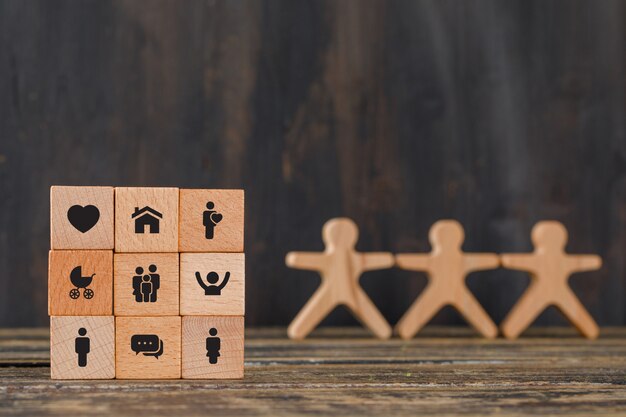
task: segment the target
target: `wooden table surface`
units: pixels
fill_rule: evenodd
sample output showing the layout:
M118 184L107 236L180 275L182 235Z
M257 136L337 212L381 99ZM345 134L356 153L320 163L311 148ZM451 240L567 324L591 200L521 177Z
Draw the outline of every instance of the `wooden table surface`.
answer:
M0 416L69 415L215 416L226 415L336 415L340 416L397 415L423 416L428 415L626 415L626 328L604 328L600 340L588 341L576 336L571 329L536 329L515 342L500 339L492 341L476 337L469 329L430 327L413 340L406 342L398 339L382 342L372 338L358 328L324 329L301 343L285 339L285 329L247 329L245 379L232 381L193 381L189 380L153 381L53 381L49 379L49 346L47 329L0 329Z

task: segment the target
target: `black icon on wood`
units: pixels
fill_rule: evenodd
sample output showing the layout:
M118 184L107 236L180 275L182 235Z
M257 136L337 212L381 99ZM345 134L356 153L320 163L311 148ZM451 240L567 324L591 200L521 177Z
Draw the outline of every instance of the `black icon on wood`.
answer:
M195 275L199 285L205 290L205 295L210 296L217 295L217 296L221 295L221 291L227 284L229 280L230 276L230 272L226 272L223 280L220 285L216 285L219 280L219 275L215 272L212 271L207 274L206 279L209 285L205 284L201 276L200 272L196 272Z
M157 292L160 287L160 275L156 273L158 268L153 264L148 267L150 273L144 275L144 270L141 266L136 268L136 274L132 280L133 293L136 302L157 302Z
M100 214L98 208L92 205L83 206L79 205L72 205L67 212L67 217L71 225L81 232L84 233L88 231L97 224Z
M144 234L147 227L150 234L155 234L159 233L160 219L163 217L161 213L155 210L148 206L146 206L140 209L136 206L134 212L131 217L135 222L135 234Z
M206 355L209 359L209 364L217 364L218 359L221 355L220 352L221 346L221 342L220 338L216 336L217 334L217 329L212 327L209 331L210 336L206 338L206 347L207 353Z
M133 335L131 338L131 350L138 354L141 352L145 356L153 356L157 359L163 354L164 348L164 344L162 340L156 335L152 334L146 335L141 334L137 335Z
M93 290L87 288L92 282L93 278L96 274L95 273L90 276L82 276L82 266L77 266L71 271L70 276L70 280L74 288L69 293L70 298L74 299L78 299L80 296L80 289L84 289L83 294L84 298L89 299L93 298L94 294Z
M213 202L209 201L206 205L207 209L203 214L203 224L205 227L205 239L213 239L214 235L214 229L223 218L223 215L215 210L214 209L215 206Z
M87 356L90 351L90 337L85 337L88 331L84 328L80 328L78 331L79 337L75 337L75 351L77 355L78 359L78 367L87 367Z

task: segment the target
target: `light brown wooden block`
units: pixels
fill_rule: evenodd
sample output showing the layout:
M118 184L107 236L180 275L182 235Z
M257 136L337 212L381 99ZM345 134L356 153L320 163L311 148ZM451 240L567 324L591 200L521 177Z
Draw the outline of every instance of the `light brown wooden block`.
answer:
M180 314L184 316L189 315L208 315L241 316L245 314L245 255L241 253L181 253L180 258L180 275L181 285Z
M571 274L577 272L599 269L603 263L598 255L568 255L565 251L568 238L567 230L561 223L554 221L543 221L536 224L531 233L532 241L535 247L534 252L529 254L501 254L501 263L504 268L526 271L531 275L531 282L529 287L514 306L501 325L503 333L508 339L515 339L532 323L541 312L551 305L555 305L586 338L593 339L597 338L599 334L599 329L596 323L569 286L568 281Z
M64 186L52 186L50 190L51 236L51 249L113 249L114 239L114 196L112 187L86 187Z
M50 316L103 316L112 315L113 307L113 254L112 250L84 251L67 251L51 250L49 254L48 293L48 311Z
M52 316L50 320L50 345L51 379L113 379L115 375L115 362L114 351L115 329L113 316L68 316L60 317Z
M486 338L496 338L498 331L497 327L467 287L465 281L467 274L475 271L493 269L499 267L499 259L497 255L492 253L466 253L461 250L464 239L464 231L460 223L454 220L442 220L435 223L430 229L429 238L432 248L432 252L425 254L396 254L396 262L400 268L417 271L425 271L429 279L428 285L399 321L396 327L399 335L405 339L412 338L443 306L450 305L460 312L469 323Z
M244 372L244 317L226 316L188 316L182 318L182 377L186 379L232 379L243 378Z
M180 189L180 223L179 246L181 252L243 252L244 244L244 190L226 190Z
M121 379L176 379L181 377L181 316L169 317L116 317L116 378Z
M134 188L123 187L115 189L115 252L178 252L178 209L179 193L178 188Z
M358 229L355 223L347 218L337 218L329 220L323 227L322 235L326 250L322 253L312 252L289 252L286 257L286 265L292 268L316 271L322 276L322 283L291 323L288 329L288 336L293 339L304 339L337 305L345 305L355 317L381 339L390 338L392 331L391 327L359 284L360 275L366 271L390 268L394 262L393 254L385 252L359 253L354 249L358 239Z
M174 316L179 315L179 255L175 253L115 253L114 258L114 315L119 316Z

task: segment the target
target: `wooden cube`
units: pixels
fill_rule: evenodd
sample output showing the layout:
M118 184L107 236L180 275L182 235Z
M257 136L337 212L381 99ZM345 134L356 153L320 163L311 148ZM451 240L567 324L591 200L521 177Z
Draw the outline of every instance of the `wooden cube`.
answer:
M111 316L113 309L113 276L112 272L113 260L113 251L79 251L71 250L67 251L51 250L49 254L48 293L48 311L50 316Z
M115 375L114 341L115 337L114 316L71 316L57 317L52 316L50 320L50 347L51 379L112 379Z
M180 224L179 247L181 252L243 252L244 244L244 190L220 190L180 189Z
M52 186L50 192L50 203L51 249L113 249L114 239L114 192L112 187L86 187L64 186Z
M178 252L178 209L179 193L178 188L134 188L123 187L115 189L115 252Z
M119 316L174 316L179 315L179 253L115 253L114 258L114 315Z
M241 253L181 253L180 258L180 274L181 286L180 312L182 316L197 315L243 316L245 312L245 255Z
M244 318L240 316L188 316L182 318L182 377L186 379L228 379L243 378L244 372Z
M116 317L116 378L121 379L176 379L181 377L181 317L177 316L170 317Z

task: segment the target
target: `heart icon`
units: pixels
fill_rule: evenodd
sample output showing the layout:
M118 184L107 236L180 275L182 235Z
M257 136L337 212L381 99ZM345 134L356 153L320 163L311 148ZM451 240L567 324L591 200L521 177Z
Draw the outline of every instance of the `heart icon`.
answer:
M98 222L100 215L98 208L92 205L82 206L78 205L74 205L68 210L67 215L68 219L73 226L78 230L83 233L84 233L91 229Z
M212 217L212 218L215 223L219 223L223 218L223 215L218 213L214 213Z

